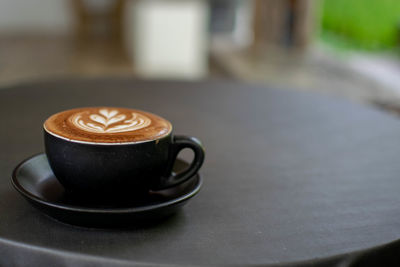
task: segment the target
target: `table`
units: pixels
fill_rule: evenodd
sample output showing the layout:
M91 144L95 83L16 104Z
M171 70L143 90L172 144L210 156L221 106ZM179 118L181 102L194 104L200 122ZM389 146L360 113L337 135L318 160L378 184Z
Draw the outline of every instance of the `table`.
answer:
M373 109L341 100L309 93L300 93L226 81L183 82L104 78L100 79L78 79L46 81L20 85L0 90L0 112L2 126L0 130L0 265L35 266L89 266L224 265L248 266L257 264L287 266L335 266L344 261L348 263L355 257L381 255L377 251L399 251L396 241L400 235L400 158L400 121L395 117ZM43 151L41 123L50 115L60 110L90 105L126 106L151 111L172 121L175 133L194 135L202 140L206 149L206 160L201 171L204 179L203 189L180 213L158 224L147 227L102 230L74 227L54 221L30 206L12 187L9 180L14 166L28 156Z

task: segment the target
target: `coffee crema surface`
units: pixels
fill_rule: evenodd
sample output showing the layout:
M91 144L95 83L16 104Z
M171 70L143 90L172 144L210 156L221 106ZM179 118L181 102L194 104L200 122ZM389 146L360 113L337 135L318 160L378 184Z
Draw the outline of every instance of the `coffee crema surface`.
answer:
M68 110L53 115L46 120L44 124L44 129L51 134L70 140L94 143L115 143L138 142L154 140L161 138L169 134L172 129L170 122L154 114L134 109L111 107L87 107Z

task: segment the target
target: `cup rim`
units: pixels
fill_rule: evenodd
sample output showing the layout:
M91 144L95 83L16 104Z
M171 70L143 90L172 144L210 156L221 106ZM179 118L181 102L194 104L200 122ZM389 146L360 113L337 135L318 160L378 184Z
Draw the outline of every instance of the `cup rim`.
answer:
M83 108L74 108L66 110L55 113L49 117L43 122L42 126L45 132L57 138L59 138L66 141L76 143L94 145L122 145L135 144L146 143L163 139L165 137L171 136L171 135L173 131L173 127L172 123L164 118L163 118L156 114L147 111L136 109L128 108L124 108L126 109L135 110L141 112L147 113L154 116L159 117L164 120L169 124L169 131L160 136L148 139L136 141L104 142L87 141L75 139L76 138L69 138L59 134L52 131L46 127L46 123L50 118L54 116L68 111L72 111L81 109ZM85 108L101 108L102 106L94 107L96 106L92 107L82 107ZM111 108L113 107L108 107L104 106L106 108Z
M43 123L43 128L45 132L55 137L69 142L81 144L94 145L103 145L107 146L107 145L111 146L116 145L124 145L139 144L153 142L159 140L161 140L170 136L173 130L173 127L171 123L171 128L169 132L165 135L164 135L159 138L138 141L118 142L94 142L72 139L56 134L50 131L46 128L44 124Z

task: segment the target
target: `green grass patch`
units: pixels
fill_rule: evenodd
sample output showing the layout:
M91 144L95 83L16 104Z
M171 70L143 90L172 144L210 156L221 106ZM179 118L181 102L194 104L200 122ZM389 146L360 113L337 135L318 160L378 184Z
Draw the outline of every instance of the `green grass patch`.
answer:
M324 0L322 10L322 29L321 38L325 41L341 48L364 49L373 50L391 49L400 46L400 0Z

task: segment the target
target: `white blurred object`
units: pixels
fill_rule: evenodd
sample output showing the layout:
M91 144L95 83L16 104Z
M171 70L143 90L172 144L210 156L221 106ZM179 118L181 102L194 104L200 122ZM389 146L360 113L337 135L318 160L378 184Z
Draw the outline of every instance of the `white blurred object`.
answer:
M386 87L395 90L396 92L400 92L400 65L399 61L391 56L379 55L374 56L369 54L365 55L361 54L354 54L347 59L347 60L351 68L360 74L364 75L370 79L382 84Z
M0 0L0 33L41 33L45 32L56 33L65 33L70 31L72 19L69 8L68 1L40 0Z
M233 37L234 43L241 47L246 47L250 45L253 41L252 23L253 23L252 19L253 1L239 1L236 10L236 17L235 24L233 32Z
M136 72L144 77L161 78L201 78L208 74L208 25L209 13L207 1L201 0L187 0L183 1L175 0L147 0L145 1L132 1L128 2L126 16L125 35L127 38L127 47L133 59Z

